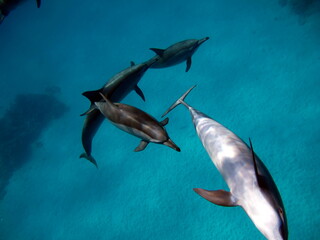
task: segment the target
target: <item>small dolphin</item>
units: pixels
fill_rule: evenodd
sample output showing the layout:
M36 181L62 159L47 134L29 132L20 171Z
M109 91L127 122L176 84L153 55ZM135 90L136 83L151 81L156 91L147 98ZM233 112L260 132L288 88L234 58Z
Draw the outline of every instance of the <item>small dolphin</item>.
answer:
M288 231L285 211L280 194L270 174L265 166L255 153L250 139L250 147L231 131L206 115L188 105L184 100L187 95L194 87L192 87L179 99L171 106L163 116L165 115L178 105L182 104L188 108L198 135L204 147L208 153L214 164L222 175L230 189L230 192L222 190L210 191L198 188L193 189L195 192L212 203L223 206L241 206L245 211L262 234L269 240L288 240Z
M151 68L163 68L173 66L182 62L186 61L186 72L188 72L191 66L192 61L191 60L192 55L194 54L200 45L209 39L209 37L205 37L205 38L199 40L195 39L191 39L182 41L172 45L166 49L150 48L153 51L158 55L154 57L150 60L157 58L159 59L156 63L151 66Z
M114 76L101 88L97 90L84 92L83 95L89 99L91 103L90 109L81 115L87 115L84 124L82 132L82 144L85 150L85 153L80 154L80 158L85 158L97 166L96 160L92 157L91 153L92 149L92 141L95 135L98 130L104 119L103 115L100 112L93 103L98 102L103 100L100 94L100 92L104 94L110 101L115 102L119 102L125 97L134 89L140 97L145 100L144 94L138 86L138 83L144 74L147 70L157 59L152 60L154 61L148 61L147 63L135 64L132 61L130 67L125 69Z
M9 15L10 12L14 9L21 3L25 1L26 0L0 0L0 24L1 24L5 17ZM37 6L39 8L41 4L41 0L36 0Z
M135 150L136 152L144 150L150 141L151 142L161 144L168 146L179 152L180 152L180 148L170 139L164 127L168 122L168 117L161 122L159 122L153 117L143 111L132 106L120 103L113 103L106 98L102 93L101 95L105 102L95 102L95 104L102 114L114 125L120 129L130 134L142 139L139 145Z

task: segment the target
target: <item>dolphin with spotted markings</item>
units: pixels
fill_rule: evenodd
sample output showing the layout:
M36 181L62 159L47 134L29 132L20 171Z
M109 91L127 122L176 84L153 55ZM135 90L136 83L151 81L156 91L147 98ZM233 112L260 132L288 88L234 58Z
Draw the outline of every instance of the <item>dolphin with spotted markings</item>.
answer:
M249 146L231 131L208 116L185 103L184 99L195 86L184 94L166 111L165 115L178 105L182 104L188 109L191 114L194 126L199 137L203 145L217 169L221 173L229 188L230 192L223 190L210 191L195 187L194 191L207 200L217 205L230 207L237 206L241 206L253 222L259 231L269 240L288 240L288 230L286 216L284 206L280 194L272 177L264 164L254 152L251 141Z
M159 59L156 63L151 66L151 68L163 68L173 66L185 61L186 61L186 70L184 71L188 72L191 66L192 60L191 61L192 56L196 51L199 47L201 45L210 38L208 37L204 37L206 38L198 39L190 39L179 42L172 45L165 49L154 48L150 48L150 50L154 51L157 55L152 58L151 61L155 60L153 59Z
M105 117L107 119L114 125L118 128L130 134L142 139L139 145L135 150L136 152L144 150L150 142L161 144L168 146L177 151L180 152L180 148L170 139L164 127L169 121L168 117L161 122L158 122L155 118L143 111L139 109L132 106L120 103L113 103L100 93L104 100L105 101L95 102L96 106Z

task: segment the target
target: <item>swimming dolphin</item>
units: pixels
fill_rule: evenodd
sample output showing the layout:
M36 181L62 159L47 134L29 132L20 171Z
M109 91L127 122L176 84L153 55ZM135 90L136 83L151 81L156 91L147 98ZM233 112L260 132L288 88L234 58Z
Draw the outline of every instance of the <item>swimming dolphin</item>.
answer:
M255 153L250 139L250 147L231 131L216 121L185 103L184 99L194 87L192 87L168 109L164 116L179 104L186 106L191 114L194 126L201 141L208 154L228 185L230 192L222 190L210 191L198 188L193 189L195 192L212 203L223 206L241 206L251 219L260 232L269 240L288 240L288 231L285 211L280 194L270 174L265 166Z
M0 0L0 24L1 24L5 17L14 9L21 3L25 1L26 0ZM36 0L37 6L39 8L41 4L41 0Z
M145 112L132 106L120 103L113 103L106 98L102 93L101 95L105 102L95 102L95 104L102 114L114 125L120 129L130 134L142 139L138 147L136 147L135 151L141 151L145 149L149 142L161 144L168 146L179 152L180 152L180 148L170 139L164 127L168 122L168 118L164 119L162 122L158 122L156 119Z
M87 115L84 124L82 132L82 144L84 148L85 152L80 155L80 158L85 158L97 166L96 160L92 157L91 153L92 149L92 141L95 135L103 121L104 117L100 112L93 103L98 102L103 100L100 94L101 91L108 99L113 102L119 102L125 97L134 89L140 97L145 100L143 93L137 85L140 80L149 67L158 60L156 59L153 61L148 61L148 63L134 64L132 61L130 67L125 69L114 76L101 88L97 90L84 92L83 95L87 97L91 101L91 105L88 111L81 115Z
M188 72L191 66L192 61L191 60L192 55L194 54L200 45L209 39L209 37L205 37L205 38L199 40L195 39L191 39L182 41L172 45L166 49L150 48L153 51L157 54L155 57L151 58L151 60L157 58L159 59L156 63L151 66L151 68L163 68L172 66L180 63L186 61L186 72Z

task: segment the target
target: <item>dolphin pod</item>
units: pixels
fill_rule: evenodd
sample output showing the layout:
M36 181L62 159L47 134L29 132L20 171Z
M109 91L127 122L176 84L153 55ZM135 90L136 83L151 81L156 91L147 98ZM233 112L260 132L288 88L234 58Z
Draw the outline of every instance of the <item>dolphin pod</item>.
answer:
M138 94L144 100L145 98L141 90L137 85L140 80L149 67L157 60L155 60L152 62L137 64L137 65L131 62L131 66L125 69L114 76L101 88L97 90L84 92L83 95L89 99L91 103L89 110L81 115L86 115L86 117L83 128L82 133L82 144L85 150L85 153L80 154L80 158L85 158L97 166L97 162L91 154L92 150L92 141L97 131L102 123L104 119L103 115L101 114L99 110L95 108L94 103L103 100L102 96L99 94L101 93L110 100L114 102L119 102L133 90L135 90Z
M80 158L85 158L97 166L97 162L92 155L92 143L93 139L104 119L103 115L100 112L94 105L95 102L103 101L100 92L108 99L112 102L119 102L133 90L135 90L142 99L145 100L143 93L137 85L145 72L159 62L161 62L161 64L157 66L166 67L175 65L186 60L190 63L189 68L191 64L191 57L201 44L209 39L208 37L199 40L191 39L179 42L166 49L162 57L156 56L145 62L136 65L132 62L130 67L113 76L102 88L94 91L88 91L81 94L90 100L91 104L89 109L81 115L87 115L83 126L82 135L82 144L85 152L80 155Z
M15 9L18 5L24 1L25 0L0 0L0 24L1 24L5 17L8 16L11 11ZM39 8L41 4L41 0L36 0L37 7Z
M269 240L288 240L288 228L285 210L279 191L269 171L254 151L251 140L249 146L230 130L208 116L187 104L184 99L194 87L192 87L177 100L162 116L164 116L180 104L184 105L191 114L193 123L199 138L214 164L223 177L231 191L219 190L207 190L194 187L194 191L207 200L217 205L231 207L238 206L242 207L259 231ZM102 122L104 117L117 127L122 130L141 139L139 146L134 151L143 151L150 142L166 145L179 152L180 149L169 137L164 127L168 122L168 117L160 122L145 112L130 105L119 103L127 94L133 90L145 101L143 93L137 85L144 74L149 68L163 68L172 66L186 61L186 72L190 69L192 56L201 44L209 39L208 37L199 40L193 39L182 41L172 45L166 49L151 49L158 54L147 61L137 65L133 64L113 77L100 89L83 93L91 102L90 108L82 115L86 115L82 136L82 141L85 151L80 157L86 158L97 166L95 159L91 155L92 140Z
M231 192L223 190L210 191L195 187L194 191L207 200L217 205L230 207L237 206L241 206L261 233L269 240L288 240L288 229L285 211L280 194L274 182L270 173L254 151L250 139L250 147L231 131L208 116L185 103L184 99L195 86L185 93L162 115L164 116L178 105L183 104L190 112L195 129L203 145L210 157L212 161L225 180Z

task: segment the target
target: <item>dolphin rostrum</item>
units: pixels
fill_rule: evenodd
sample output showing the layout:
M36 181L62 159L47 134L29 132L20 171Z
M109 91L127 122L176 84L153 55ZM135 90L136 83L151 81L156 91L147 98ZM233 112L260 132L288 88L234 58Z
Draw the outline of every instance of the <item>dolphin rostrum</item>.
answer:
M102 93L101 95L106 102L95 102L95 104L102 114L114 125L120 129L130 134L142 139L138 147L136 147L135 151L141 151L145 149L149 142L161 144L168 146L179 152L180 152L180 148L170 139L164 127L168 122L168 118L164 119L162 122L158 122L156 119L145 112L132 106L120 103L113 103L106 98Z
M191 66L192 61L191 60L192 55L194 54L200 45L209 39L209 37L205 37L205 38L199 40L195 39L191 39L182 41L172 45L166 49L150 48L153 51L157 54L156 56L150 59L152 60L155 58L159 59L156 63L151 66L151 68L163 68L172 66L180 63L186 61L186 72L188 72Z
M251 219L260 232L269 240L288 240L288 229L285 211L280 194L269 172L263 163L255 153L250 139L250 147L231 131L216 121L185 103L184 99L194 87L192 87L168 109L164 116L179 104L186 106L191 114L196 131L203 145L216 167L222 175L230 190L230 192L222 190L211 191L198 188L193 189L195 192L212 203L223 206L241 206Z
M95 107L94 102L98 102L103 100L100 94L100 91L108 99L113 102L119 102L125 97L134 89L142 99L145 100L143 93L137 85L140 80L149 67L158 60L156 59L153 61L148 61L148 63L135 64L131 61L131 66L125 69L114 76L101 88L97 90L84 92L83 95L87 97L91 101L91 105L88 111L81 115L87 115L84 124L82 132L82 144L84 148L85 152L80 155L80 158L85 158L97 166L95 159L91 156L92 146L92 141L97 131L102 123L104 118L100 111Z
M11 11L16 8L16 6L25 1L23 0L0 0L0 24L1 24L5 17L8 16ZM36 0L37 6L39 8L41 4L41 0Z

